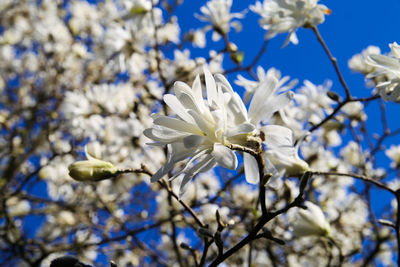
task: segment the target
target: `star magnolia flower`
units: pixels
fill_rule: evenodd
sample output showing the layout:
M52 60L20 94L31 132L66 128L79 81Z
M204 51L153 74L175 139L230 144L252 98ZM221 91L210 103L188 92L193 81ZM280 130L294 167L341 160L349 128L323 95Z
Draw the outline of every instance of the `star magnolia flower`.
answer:
M328 237L330 234L330 226L323 213L321 209L316 205L308 201L303 204L308 208L306 210L302 209L298 209L297 219L294 225L293 224L294 235L298 237L309 236L324 236Z
M390 148L385 150L385 154L392 160L391 167L394 168L400 167L400 145L394 146L396 145L391 145Z
M152 145L168 145L167 161L151 178L152 183L157 181L172 170L175 163L190 158L183 168L170 179L175 178L185 173L180 190L180 196L184 193L187 183L198 173L219 165L229 169L235 169L237 165L237 158L234 152L227 147L231 144L236 144L254 149L254 146L260 145L261 139L257 138L258 132L255 127L264 119L268 119L275 112L288 103L294 95L290 92L277 95L279 80L273 78L261 84L253 97L248 113L238 94L233 91L228 81L222 75L217 74L213 77L206 67L204 71L207 96L207 101L204 100L199 75L194 82L192 88L181 82L175 82L174 87L175 95L170 94L164 95L164 102L177 114L176 118L158 115L153 115L155 127L144 130L144 134L156 142ZM247 181L251 183L257 183L259 179L258 165L253 156L244 152L244 163Z
M375 66L378 69L374 72L369 74L366 78L372 78L379 77L385 75L389 77L390 80L379 83L376 87L379 93L384 100L400 101L400 46L395 42L390 44L391 52L389 56L383 55L370 55L369 59L370 59L369 63Z
M260 82L264 82L266 80L270 80L274 77L273 79L277 79L278 81L277 89L279 86L279 92L287 91L293 88L297 84L298 80L293 80L286 84L286 82L291 78L288 76L281 77L280 71L274 68L270 68L267 72L259 65L257 68L257 77L258 81L249 80L240 75L237 76L236 84L245 88L246 90L244 97L244 103L248 103L251 97L255 92L256 89L259 88Z
M366 75L375 71L376 71L376 67L370 64L368 64L368 60L369 56L379 54L377 55L381 54L380 48L376 46L369 46L365 49L359 54L354 55L348 62L348 65L350 69L356 72L359 72Z
M213 36L213 40L216 41L218 40L220 36L219 34L224 34L229 32L231 26L237 31L241 31L241 24L237 21L230 21L235 18L240 19L244 17L244 13L229 13L232 5L232 0L212 0L207 2L206 6L202 6L200 10L204 15L194 14L199 20L211 23L218 34Z
M155 127L144 130L145 135L156 142L155 144L168 144L168 150L167 161L162 168L153 175L150 181L154 182L158 180L172 169L175 163L187 158L191 158L180 171L171 178L172 180L181 174L185 173L180 190L180 195L182 195L188 182L198 173L209 169L218 164L229 169L236 169L238 161L235 153L225 145L230 144L233 139L237 142L245 142L247 133L251 133L255 128L248 120L245 106L238 95L234 93L228 81L221 75L217 74L214 79L210 72L205 67L204 72L206 85L207 101L204 101L199 75L195 79L192 88L182 82L175 82L174 87L175 95L170 94L164 95L164 102L176 113L177 118L158 115L153 115Z
M283 46L286 46L289 41L297 45L298 41L295 31L300 27L303 27L309 25L316 25L321 24L324 20L324 14L329 14L332 12L325 5L317 4L319 0L265 0L262 4L258 1L255 5L249 7L252 11L259 14L262 18L260 21L261 26L268 31L266 38L269 39L280 33L289 32L289 34Z

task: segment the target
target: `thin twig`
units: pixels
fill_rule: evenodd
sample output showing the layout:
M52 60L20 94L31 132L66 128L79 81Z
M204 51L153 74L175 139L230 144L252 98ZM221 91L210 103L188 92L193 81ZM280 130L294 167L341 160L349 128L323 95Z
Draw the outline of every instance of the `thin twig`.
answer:
M329 172L322 172L316 171L312 173L316 175L333 176L343 176L350 177L367 182L375 185L379 188L387 191L395 195L396 195L396 191L392 189L386 185L380 182L366 176L353 173L349 173Z
M235 253L250 242L256 239L258 232L263 228L265 224L279 215L286 212L293 207L300 206L303 201L302 193L300 193L295 200L283 208L279 210L274 212L270 212L261 216L258 222L246 237L244 238L230 249L225 252L217 257L210 265L210 267L214 267L217 266Z
M316 36L319 42L322 46L328 56L334 67L340 82L342 85L345 91L346 95L346 99L351 99L352 97L349 89L338 66L337 61L337 60L331 53L325 42L319 32L317 27L313 25L310 25L311 30L312 29Z
M161 180L157 182L160 186L168 191L168 193L182 205L186 211L190 213L193 218L200 227L205 227L205 225L196 214L191 207L184 202L179 197L172 189L164 180ZM151 176L154 174L152 172L148 170L146 166L142 165L141 169L126 169L120 170L117 172L122 173L142 173Z

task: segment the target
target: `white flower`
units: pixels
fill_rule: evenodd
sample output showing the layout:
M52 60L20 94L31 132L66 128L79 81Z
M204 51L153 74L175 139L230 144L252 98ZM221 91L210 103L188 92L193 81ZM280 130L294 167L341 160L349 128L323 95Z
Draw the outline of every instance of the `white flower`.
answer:
M165 103L177 114L177 118L158 115L153 115L155 127L144 130L144 134L158 144L168 144L168 152L167 161L161 169L154 174L150 181L154 182L158 180L172 169L174 164L187 158L191 158L179 172L172 177L172 179L185 172L179 193L182 195L188 182L198 173L209 169L218 164L229 169L235 169L238 163L235 153L226 146L233 140L237 141L241 140L245 141L247 133L251 133L255 128L248 120L245 107L239 96L234 92L226 79L221 75L217 74L214 79L208 69L204 68L205 79L206 83L207 101L204 101L199 75L195 79L192 88L182 82L175 82L174 87L175 95L169 94L164 96Z
M367 116L364 111L364 105L360 102L349 102L343 106L342 111L341 109L342 112L347 118L351 120L351 123L353 127L357 125L359 121L365 121L367 118Z
M342 149L340 153L341 155L347 163L354 165L352 166L360 167L364 165L365 159L363 155L362 151L358 143L354 142L355 141L350 141L347 146Z
M207 170L218 164L229 169L235 169L237 165L237 159L235 153L227 147L231 144L235 144L257 150L261 144L260 131L255 129L262 121L267 120L277 111L291 101L293 94L289 92L278 94L280 83L276 77L272 77L261 83L256 91L250 104L248 114L240 97L232 89L229 83L222 75L218 74L213 78L207 68L204 69L207 97L207 101L203 99L201 84L199 76L197 76L191 88L183 82L176 82L174 86L175 95L168 94L164 96L165 103L177 114L177 118L157 115L153 115L155 127L144 130L144 135L155 141L155 145L168 145L167 163L152 177L151 182L156 181L172 170L173 166L178 162L187 158L191 158L185 165L182 170L175 174L171 179L173 179L181 174L185 173L180 190L180 194L184 193L186 184L198 173ZM259 179L259 173L257 161L252 155L244 152L244 164L246 179L249 183L257 183ZM276 144L274 148L280 146Z
M277 88L276 92L283 92L291 89L297 84L297 80L293 80L286 85L284 85L290 78L289 76L285 76L281 78L281 74L280 71L274 68L270 68L267 72L259 65L257 68L257 75L258 81L254 81L246 79L242 75L238 75L237 79L235 82L236 84L245 88L246 90L244 97L244 102L247 103L255 92L256 89L260 87L260 84L266 81L271 81L272 78L278 80Z
M77 220L73 212L65 210L61 210L59 214L57 214L56 220L59 225L64 226L71 226L76 224L77 222Z
M381 77L383 74L389 77L389 81L380 82L376 87L379 93L384 100L400 101L400 46L395 42L390 44L391 52L389 55L369 55L370 63L378 69L374 72L369 74L366 78L370 78Z
M308 208L305 210L300 208L298 211L297 219L294 225L293 224L294 235L298 237L309 236L330 236L330 226L323 213L321 209L316 205L308 201L303 204Z
M330 14L331 12L325 5L317 4L319 0L264 0L263 4L257 0L256 4L249 7L252 11L259 14L262 18L260 21L261 26L266 30L268 30L266 37L268 39L272 38L280 33L288 32L289 34L284 44L284 46L290 41L295 44L297 44L298 40L295 32L298 28L310 25L316 25L321 24L324 20L324 14Z
M400 166L400 145L394 146L396 145L391 145L389 149L385 150L385 154L392 160L391 166L392 168L396 168Z
M327 81L321 85L315 85L309 81L305 79L304 85L294 97L295 100L298 104L304 115L303 121L308 121L314 124L317 124L325 118L325 114L329 114L333 110L332 106L335 102L327 96L327 93L330 89L332 85L332 81Z
M125 0L122 2L124 6L130 13L134 15L137 14L141 14L146 13L150 11L152 7L152 2L148 0L133 0L135 1L129 0ZM153 4L156 5L158 1Z
M199 20L209 22L212 24L217 34L213 34L213 40L215 41L219 40L220 34L225 34L229 32L230 27L232 27L237 31L241 31L241 24L237 21L230 21L235 18L239 18L239 19L244 17L244 13L229 13L232 5L232 0L212 0L207 2L206 6L202 6L200 10L204 14L202 15L194 14Z
M8 216L12 217L19 216L23 216L28 214L31 210L31 205L29 201L27 200L22 200L17 197L14 196L7 199L5 205L6 203L7 212Z
M369 46L365 49L359 54L354 55L348 62L348 67L354 71L359 72L366 75L375 71L376 67L370 64L368 58L369 56L373 55L377 55L381 54L380 48L375 46Z

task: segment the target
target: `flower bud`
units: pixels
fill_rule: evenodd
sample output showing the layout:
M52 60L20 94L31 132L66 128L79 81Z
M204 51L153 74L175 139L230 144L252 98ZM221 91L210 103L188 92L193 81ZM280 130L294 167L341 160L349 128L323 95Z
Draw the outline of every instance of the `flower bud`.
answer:
M298 213L297 219L295 224L293 225L294 235L298 237L309 236L323 236L328 237L330 234L330 226L323 213L321 209L316 205L308 201L304 203L307 209L300 209Z
M80 181L97 181L106 179L114 177L118 174L118 170L112 163L100 160L95 158L89 154L85 146L85 152L88 159L83 161L78 161L68 166L69 174L73 179Z
M97 181L105 179L111 178L116 175L118 170L112 163L100 160L94 159L89 160L81 161L76 162L68 166L69 171L69 175L74 179L80 181Z

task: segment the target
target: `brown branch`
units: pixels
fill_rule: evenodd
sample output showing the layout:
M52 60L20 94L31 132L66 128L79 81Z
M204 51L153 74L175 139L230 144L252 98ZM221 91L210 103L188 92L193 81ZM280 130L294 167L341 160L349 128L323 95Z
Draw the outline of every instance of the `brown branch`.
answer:
M270 212L261 216L258 222L246 237L244 238L230 249L224 253L220 255L218 255L216 259L210 264L210 267L214 267L217 266L238 251L243 247L248 244L252 241L256 239L258 233L264 226L267 223L279 215L286 212L293 207L300 206L303 201L302 192L296 198L296 199L285 207L279 210L274 212Z
M177 194L173 192L172 188L163 180L161 180L157 182L161 187L167 190L170 195L182 205L187 212L189 212L193 218L200 227L205 227L205 225L200 219L190 206L185 203L185 202L181 200ZM143 163L140 169L127 169L119 170L118 173L141 173L146 174L150 176L153 176L153 174Z
M342 176L351 177L356 179L361 180L365 182L373 184L379 188L387 191L395 195L397 194L395 190L392 189L386 185L380 182L366 176L353 173L349 173L329 172L322 172L316 171L312 173L316 175L333 176Z
M349 89L342 75L337 63L337 59L332 55L329 49L319 32L317 27L313 25L309 25L310 28L312 29L316 36L319 42L322 46L328 56L334 67L340 82L342 85L345 91L346 95L346 99L351 99L352 97Z

